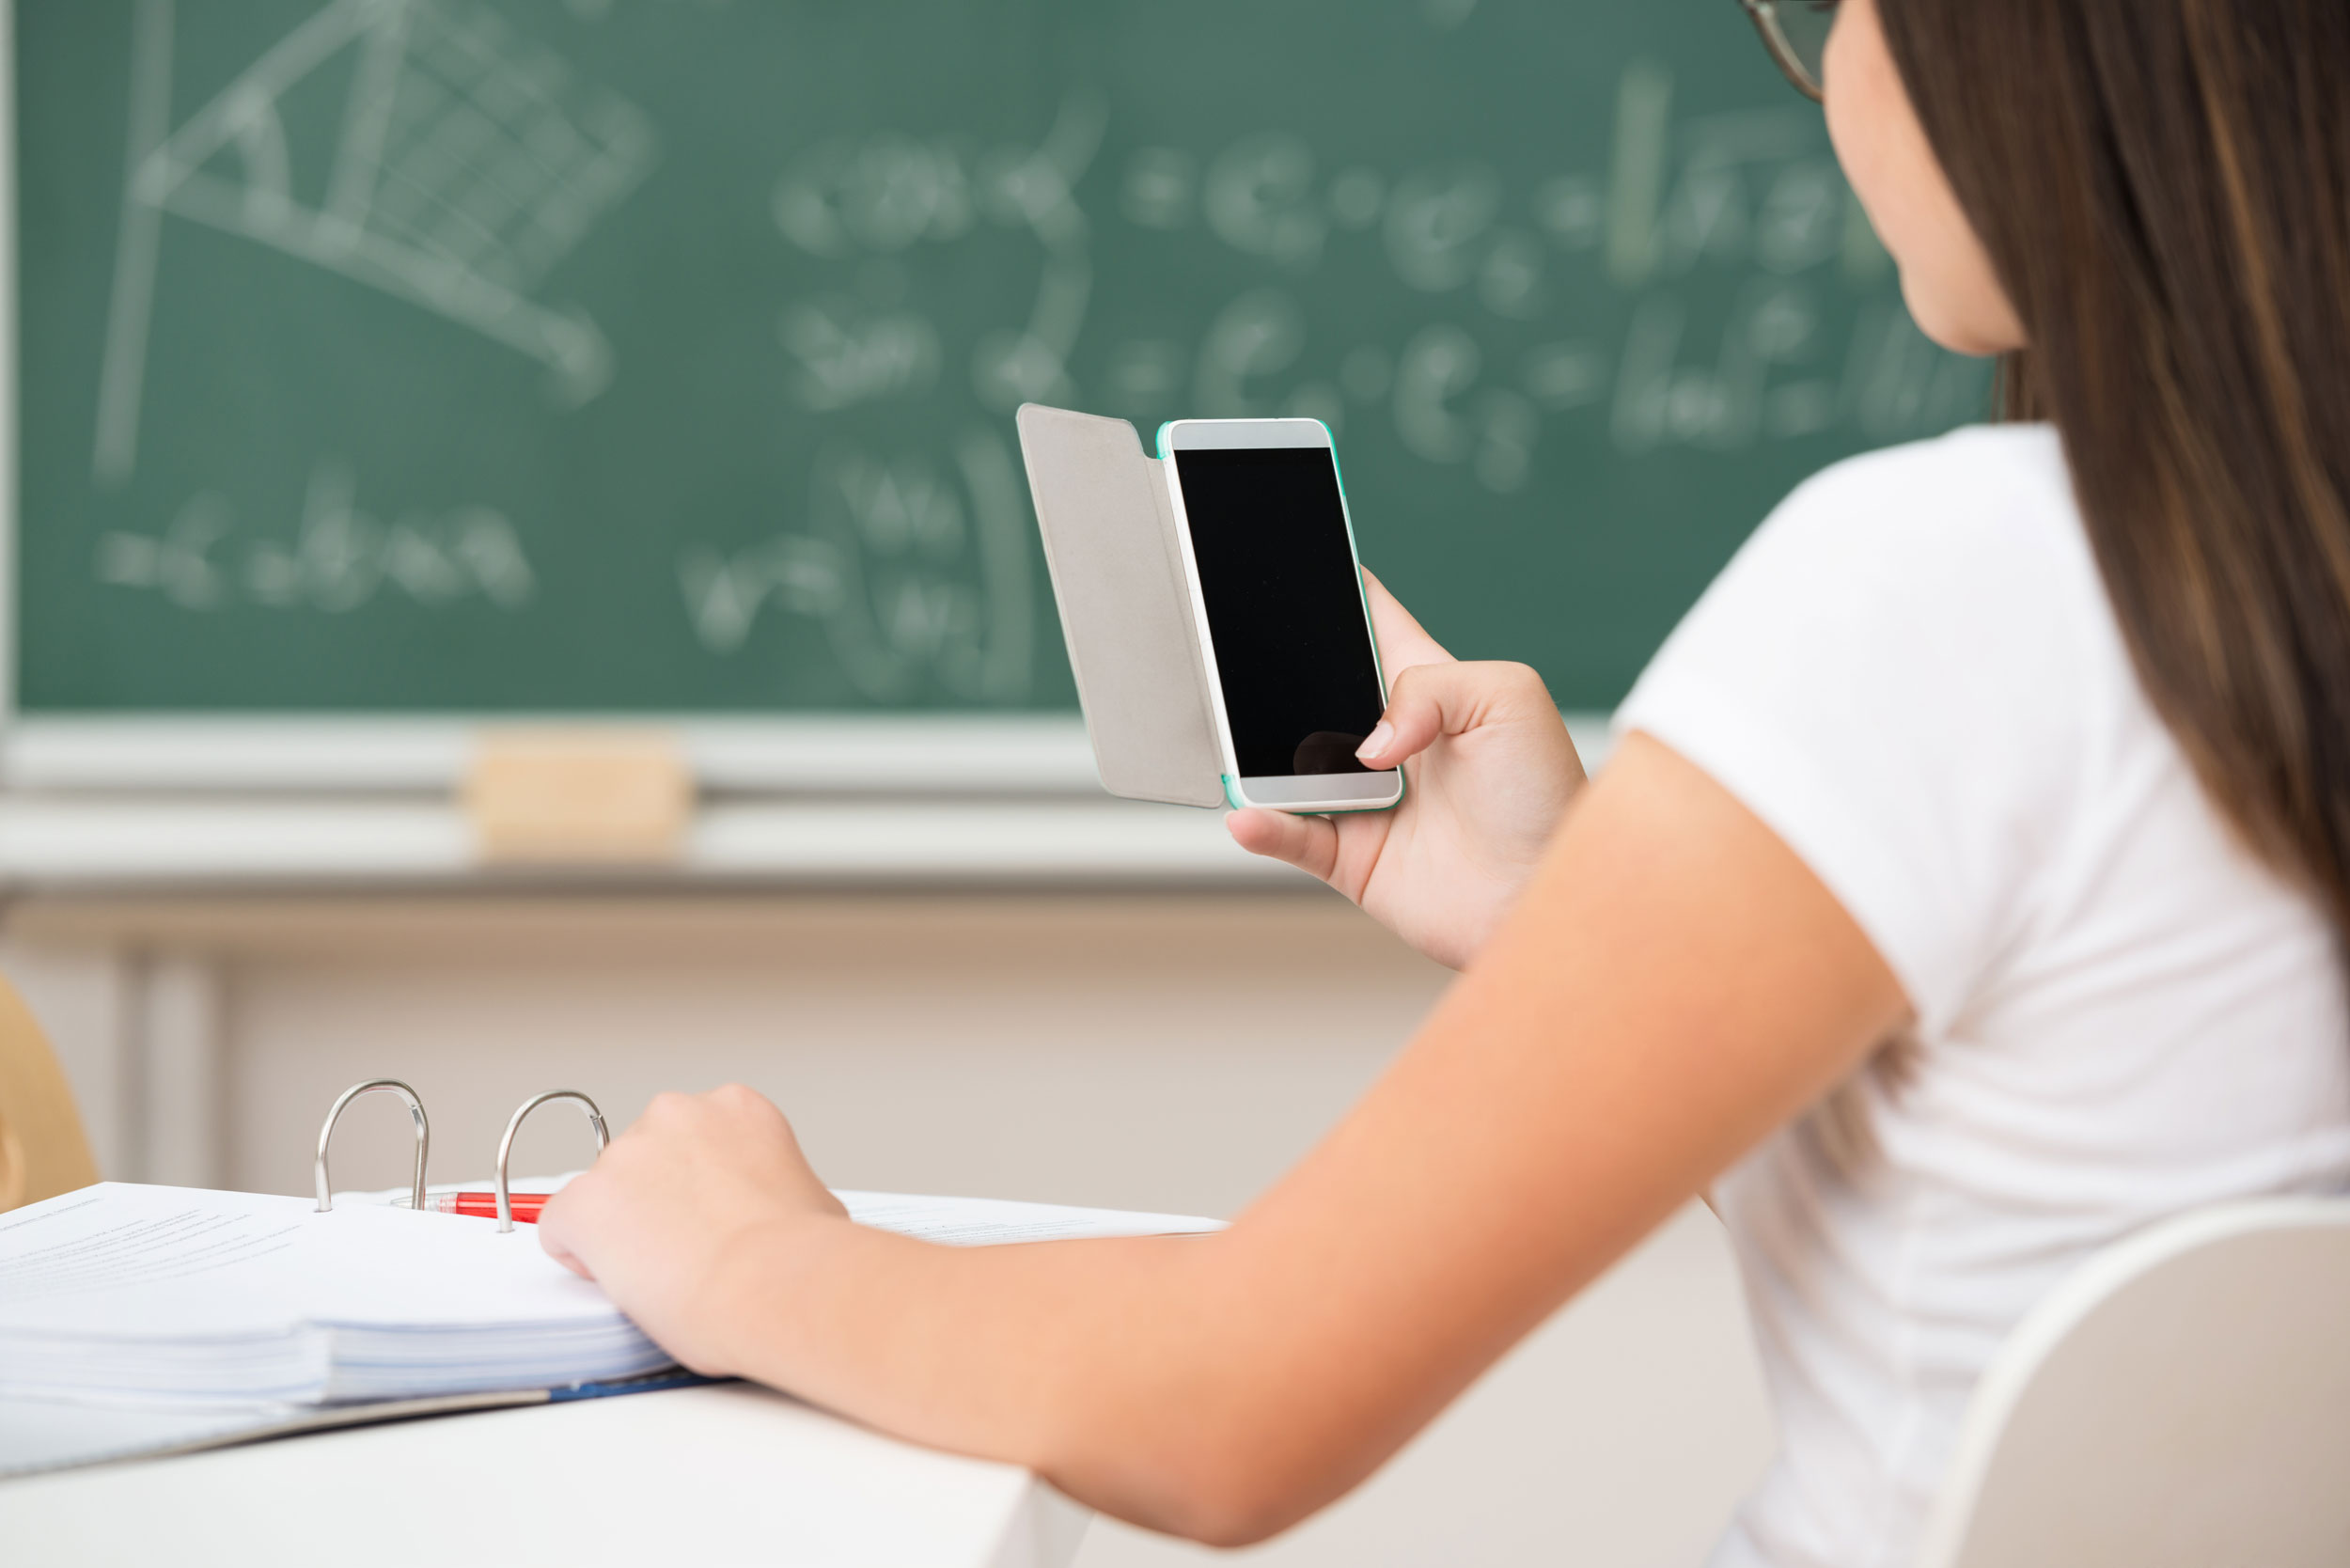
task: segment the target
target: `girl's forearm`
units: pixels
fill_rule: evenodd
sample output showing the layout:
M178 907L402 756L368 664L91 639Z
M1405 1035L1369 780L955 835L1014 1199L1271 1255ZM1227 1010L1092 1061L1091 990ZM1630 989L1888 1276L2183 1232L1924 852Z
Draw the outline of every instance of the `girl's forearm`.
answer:
M728 1370L884 1428L941 1447L1026 1465L1087 1504L1150 1527L1209 1541L1254 1540L1301 1513L1249 1440L1273 1425L1258 1408L1266 1380L1249 1368L1232 1313L1209 1310L1230 1250L1226 1237L1170 1237L965 1248L936 1247L822 1216L744 1238L714 1282L709 1318Z

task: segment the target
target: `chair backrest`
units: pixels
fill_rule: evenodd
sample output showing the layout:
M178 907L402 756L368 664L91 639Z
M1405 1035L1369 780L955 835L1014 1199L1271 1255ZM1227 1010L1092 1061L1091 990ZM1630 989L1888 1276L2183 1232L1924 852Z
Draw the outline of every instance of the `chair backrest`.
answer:
M11 987L0 980L0 1212L96 1182L99 1175L69 1085L38 1022Z
M2031 1312L2002 1349L1976 1393L1922 1543L1918 1568L2062 1568L2112 1564L2139 1568L2338 1568L2350 1563L2350 1200L2296 1198L2209 1208L2156 1226L2092 1260Z

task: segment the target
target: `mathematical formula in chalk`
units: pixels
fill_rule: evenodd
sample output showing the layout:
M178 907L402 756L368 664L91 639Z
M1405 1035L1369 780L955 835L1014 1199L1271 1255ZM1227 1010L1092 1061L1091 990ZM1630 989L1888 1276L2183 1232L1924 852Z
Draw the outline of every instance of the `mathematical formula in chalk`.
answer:
M262 0L230 11L172 0L109 0L70 17L24 16L26 276L103 280L28 342L24 574L161 657L214 653L226 703L248 679L274 703L447 706L488 666L539 707L991 707L1068 699L1008 416L1034 400L1130 417L1304 415L1337 431L1369 558L1405 578L1437 619L1529 574L1604 595L1583 557L1634 563L1604 612L1527 620L1525 647L1559 683L1616 682L1793 476L1847 450L1933 433L1982 413L1988 371L1932 348L1903 313L1889 261L1833 165L1816 109L1783 97L1742 37L1707 41L1644 16L1573 24L1535 0L1312 0L1282 10L1210 6L1180 25L1142 5L664 3L646 0ZM43 653L42 611L24 628L28 701L168 706L111 663L106 688ZM412 652L371 675L271 657L269 626L318 622ZM434 642L438 622L468 627L462 665ZM44 204L38 193L76 182L104 198Z

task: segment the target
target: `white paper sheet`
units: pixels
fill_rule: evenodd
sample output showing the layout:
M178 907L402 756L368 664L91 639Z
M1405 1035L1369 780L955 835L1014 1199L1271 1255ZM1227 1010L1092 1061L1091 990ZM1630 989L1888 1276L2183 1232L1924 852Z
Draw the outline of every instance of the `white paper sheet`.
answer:
M978 1246L1059 1240L1206 1233L1224 1229L1225 1221L1202 1217L966 1197L918 1195L833 1189L857 1223L943 1245ZM408 1198L409 1187L336 1194L337 1204L388 1206ZM548 1194L558 1190L580 1172L573 1171L551 1176L514 1179L509 1188L512 1194ZM472 1183L434 1184L427 1188L431 1194L491 1190L491 1180L486 1178Z
M1206 1233L1224 1229L1224 1221L1198 1217L983 1199L908 1195L835 1189L855 1222L932 1242L958 1246L981 1246L1059 1240Z

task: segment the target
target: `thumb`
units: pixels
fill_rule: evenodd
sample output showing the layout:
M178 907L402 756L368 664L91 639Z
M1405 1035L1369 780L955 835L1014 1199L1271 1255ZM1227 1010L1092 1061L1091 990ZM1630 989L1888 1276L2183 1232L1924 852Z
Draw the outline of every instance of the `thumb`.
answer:
M1336 873L1339 855L1338 827L1325 817L1297 815L1261 808L1247 808L1230 813L1225 822L1232 839L1250 853L1293 865L1326 882Z
M1376 768L1392 768L1423 750L1440 736L1458 735L1499 718L1519 716L1520 711L1555 716L1546 689L1535 670L1523 665L1495 662L1457 662L1417 666L1403 671L1393 681L1388 706L1382 720L1357 751L1358 760Z
M1361 572L1381 661L1387 671L1398 672L1418 665L1453 662L1453 656L1434 639L1367 567Z

